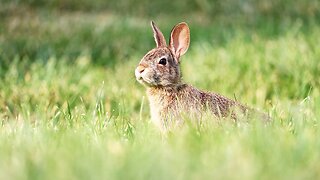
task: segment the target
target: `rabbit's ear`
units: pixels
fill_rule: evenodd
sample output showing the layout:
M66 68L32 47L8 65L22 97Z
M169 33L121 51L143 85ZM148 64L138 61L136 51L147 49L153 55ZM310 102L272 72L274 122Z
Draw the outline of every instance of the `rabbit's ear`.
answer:
M178 61L180 57L181 56L187 52L190 42L190 31L188 25L184 22L178 24L172 29L170 38L169 42L170 44L170 48L175 55L177 59Z
M151 25L153 30L154 37L157 47L162 47L166 46L166 42L164 37L162 33L158 27L157 27L153 21L151 21Z

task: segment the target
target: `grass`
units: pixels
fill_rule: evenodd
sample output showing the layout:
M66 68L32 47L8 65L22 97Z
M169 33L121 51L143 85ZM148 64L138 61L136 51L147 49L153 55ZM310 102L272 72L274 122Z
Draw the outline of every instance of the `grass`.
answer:
M265 125L251 118L249 123L214 120L208 117L203 125L197 127L189 124L168 134L161 134L150 121L148 104L143 87L134 80L134 70L141 57L154 46L148 18L119 16L115 14L72 12L53 13L49 15L40 10L23 16L6 17L2 23L0 38L0 179L272 179L316 179L320 177L319 171L320 147L319 133L320 111L320 86L319 82L320 70L320 51L318 47L320 32L320 27L317 22L310 19L307 24L303 19L276 22L270 21L254 24L223 23L219 21L207 24L197 17L192 16L188 20L191 30L191 46L188 53L182 59L182 69L185 81L199 88L217 92L230 97L236 96L238 100L250 106L270 113L273 118L272 124ZM167 37L171 28L176 22L176 18L160 19L158 24Z

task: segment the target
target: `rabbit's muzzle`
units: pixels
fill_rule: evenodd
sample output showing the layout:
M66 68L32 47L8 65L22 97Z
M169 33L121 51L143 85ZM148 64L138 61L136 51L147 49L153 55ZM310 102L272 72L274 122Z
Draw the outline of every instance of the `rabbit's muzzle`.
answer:
M135 72L136 80L140 83L147 86L152 86L156 85L154 78L152 78L152 74L150 70L145 66L147 65L139 64L137 68L136 67Z

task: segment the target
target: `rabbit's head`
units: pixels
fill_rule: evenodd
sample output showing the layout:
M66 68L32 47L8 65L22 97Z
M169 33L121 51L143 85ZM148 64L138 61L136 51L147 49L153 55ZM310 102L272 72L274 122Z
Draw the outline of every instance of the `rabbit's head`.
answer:
M157 47L151 50L143 57L135 71L135 75L137 80L142 84L151 87L157 87L174 86L180 83L181 77L180 69L179 65L180 61L180 57L185 54L189 46L190 40L190 33L189 28L187 24L183 22L178 24L172 29L168 46L166 45L166 41L162 33L152 20L151 24L153 31L155 40Z

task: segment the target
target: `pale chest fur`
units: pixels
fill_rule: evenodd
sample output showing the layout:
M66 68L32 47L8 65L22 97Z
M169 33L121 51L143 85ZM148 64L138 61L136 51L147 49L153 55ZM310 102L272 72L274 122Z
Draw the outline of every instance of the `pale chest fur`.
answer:
M168 120L169 120L170 116L172 117L176 116L177 112L179 109L176 96L172 96L165 94L167 93L155 94L151 93L153 92L148 91L148 95L150 107L151 118L153 122L154 123L158 126L160 127L164 127Z
M182 116L186 115L194 117L198 115L201 111L202 107L201 103L197 100L200 96L200 92L194 92L189 90L191 90L188 86L184 86L179 89L165 89L167 90L159 89L147 89L147 93L149 100L150 105L151 117L152 121L158 126L163 128L163 127L181 124L182 120Z

